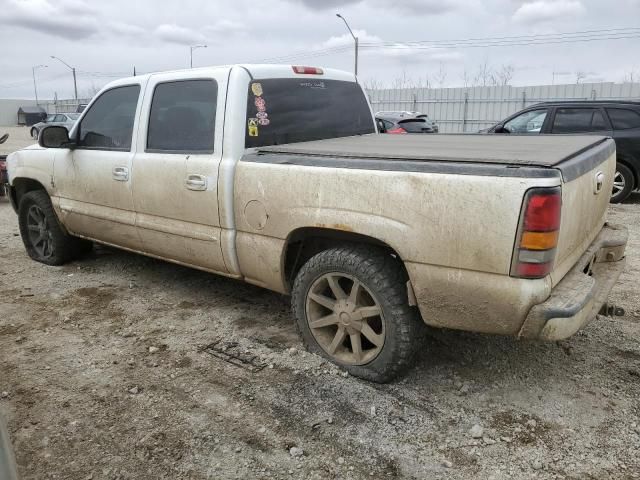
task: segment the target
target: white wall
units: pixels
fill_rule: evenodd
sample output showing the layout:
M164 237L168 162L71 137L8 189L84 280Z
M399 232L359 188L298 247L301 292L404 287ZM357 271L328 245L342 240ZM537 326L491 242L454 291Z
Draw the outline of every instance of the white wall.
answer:
M34 100L6 99L0 99L0 126L13 126L17 125L17 115L18 109L22 106L32 106L36 104Z
M521 87L481 87L430 89L385 89L368 91L374 112L388 110L420 111L427 114L438 123L442 133L471 133L491 126L508 116L530 105L544 101L581 99L586 100L633 100L640 101L640 83L593 83L591 84L550 85Z

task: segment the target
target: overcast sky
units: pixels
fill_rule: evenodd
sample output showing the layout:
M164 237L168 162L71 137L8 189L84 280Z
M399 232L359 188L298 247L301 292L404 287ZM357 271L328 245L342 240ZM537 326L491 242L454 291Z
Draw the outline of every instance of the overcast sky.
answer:
M194 51L194 66L255 62L284 57L283 62L353 70L353 42L341 20L334 15L339 12L347 19L362 43L359 77L367 84L392 85L402 78L415 83L449 86L460 86L476 78L482 64L497 72L504 66L513 66L512 85L550 84L555 71L555 83L576 83L576 72L583 72L584 81L621 81L632 72L640 80L640 30L635 38L602 41L538 44L524 39L522 45L464 48L456 45L435 49L427 42L417 47L402 42L459 40L473 38L506 37L640 27L640 0L259 0L154 0L0 0L0 98L33 98L32 66L43 64L48 67L36 70L39 98L70 98L73 94L72 72L50 55L57 56L78 69L78 87L80 96L107 83L110 79L130 75L135 65L138 73L189 67L189 45L205 44L209 47ZM475 45L488 43L476 40Z

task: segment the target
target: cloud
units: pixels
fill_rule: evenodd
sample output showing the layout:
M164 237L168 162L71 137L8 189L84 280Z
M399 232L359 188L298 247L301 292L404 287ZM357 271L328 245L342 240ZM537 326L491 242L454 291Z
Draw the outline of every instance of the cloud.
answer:
M442 62L447 63L458 62L464 57L460 52L442 48L416 48L415 45L403 43L393 43L385 42L379 37L368 33L364 30L355 29L354 32L359 41L361 54L371 56L378 56L400 61L406 61L410 60L426 62ZM349 47L353 46L354 41L350 34L347 33L339 36L333 36L320 44L315 46L314 50L334 49L344 46ZM376 48L375 45L383 43L389 48Z
M341 7L359 3L363 0L293 0L300 3L311 9L318 10L326 10L330 8Z
M289 0L300 3L313 10L323 10L334 9L338 7L347 7L351 5L361 4L379 9L387 9L391 7L396 11L401 11L408 13L422 15L434 15L444 13L455 9L458 5L458 0L402 0L392 3L388 0Z
M145 35L148 32L144 28L137 25L130 24L121 22L110 22L107 29L119 35L122 35L134 37Z
M211 34L216 35L231 35L241 33L245 33L247 29L245 24L231 20L226 19L222 19L212 25L205 27L205 31Z
M8 0L7 4L3 6L3 11L0 17L0 24L19 27L59 37L76 40L90 37L97 32L99 26L96 10L81 0L60 0L54 3L47 0Z
M536 24L548 22L565 18L573 18L584 13L585 9L580 0L534 0L536 1L526 2L517 9L512 18L515 22L525 24Z
M344 46L353 45L354 41L352 37L348 32L339 36L333 36L321 44L317 46L317 49L323 49L340 47ZM353 31L355 36L357 37L360 43L378 43L383 40L379 37L369 34L364 30L359 30L357 29Z
M206 42L206 37L199 33L184 27L174 24L162 24L157 26L154 33L158 38L166 42L172 43L176 43L185 45L189 45Z

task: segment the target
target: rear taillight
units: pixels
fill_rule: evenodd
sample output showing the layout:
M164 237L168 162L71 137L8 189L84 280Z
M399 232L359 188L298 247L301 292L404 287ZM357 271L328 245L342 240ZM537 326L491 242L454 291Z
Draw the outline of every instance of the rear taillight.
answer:
M406 134L407 132L407 131L400 127L398 127L387 131L388 134Z
M324 74L322 69L317 67L301 66L292 66L293 71L298 74L307 74L320 75Z
M555 257L560 225L562 199L560 187L552 188L535 188L528 191L525 196L511 270L511 276L531 279L544 277L551 272Z

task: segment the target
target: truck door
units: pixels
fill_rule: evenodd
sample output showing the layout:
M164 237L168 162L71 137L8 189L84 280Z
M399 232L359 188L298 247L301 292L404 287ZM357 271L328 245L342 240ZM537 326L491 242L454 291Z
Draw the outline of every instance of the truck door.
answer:
M116 86L101 93L71 133L77 144L74 149L61 149L56 152L54 167L55 200L58 204L64 225L72 233L137 251L141 246L136 230L130 179L131 165L134 153L135 129L143 85L132 81L120 86Z
M218 169L221 159L225 100L227 88L227 71L221 70L219 74L191 72L152 75L147 85L138 132L137 152L133 162L132 187L137 227L145 252L185 264L221 273L227 272L222 254L220 238L221 233L218 208Z

